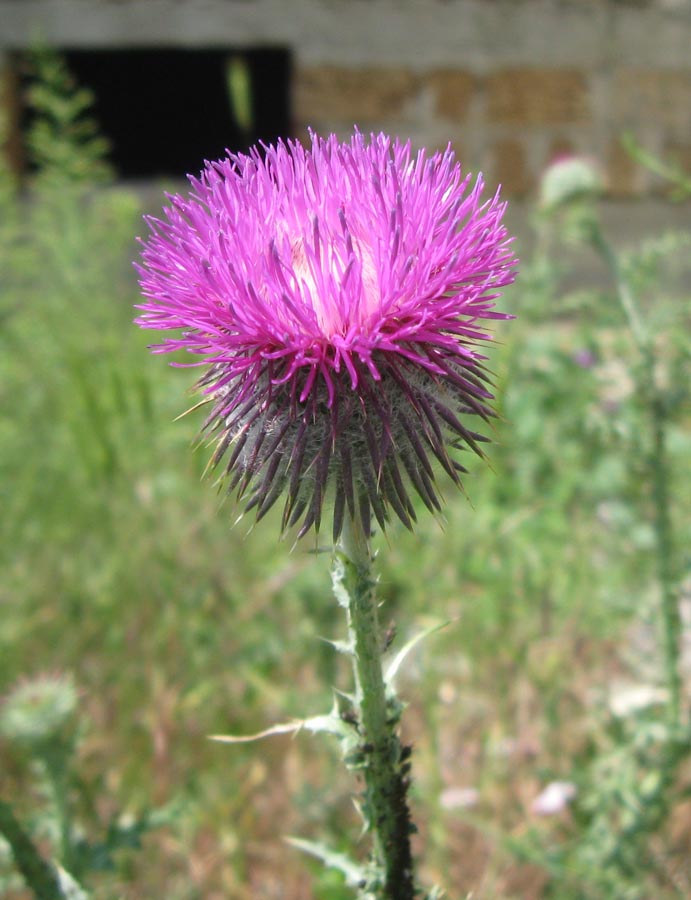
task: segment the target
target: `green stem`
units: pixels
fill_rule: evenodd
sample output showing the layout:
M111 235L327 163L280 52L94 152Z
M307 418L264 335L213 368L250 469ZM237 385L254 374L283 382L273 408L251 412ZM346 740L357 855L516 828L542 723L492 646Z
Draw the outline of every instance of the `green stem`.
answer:
M670 510L670 472L666 442L666 426L667 408L663 389L658 385L654 341L641 319L635 297L616 254L605 238L598 223L593 222L591 228L591 243L610 269L616 284L617 296L640 354L640 366L636 375L637 386L648 415L651 437L647 466L652 486L653 521L656 543L657 573L661 596L662 637L666 684L669 693L668 708L669 725L676 733L681 725L681 702L680 645L682 626L674 564L674 551Z
M379 874L377 900L413 900L415 893L412 857L410 843L411 822L406 797L407 790L406 765L402 759L402 749L396 728L400 714L395 699L388 700L381 659L383 648L373 581L371 577L371 555L368 540L359 521L346 518L339 548L343 568L342 584L348 599L347 614L354 660L358 714L364 761L365 794L364 813L368 826L374 837L374 862Z
M613 248L605 238L598 222L591 222L590 239L593 246L610 270L614 279L617 292L617 298L622 308L628 324L637 346L642 353L646 351L650 344L648 333L642 322L634 296L623 270L619 259Z
M38 900L63 900L63 895L56 872L52 866L40 855L33 842L16 819L10 806L0 799L0 832L5 838L11 849L17 867Z
M655 530L657 550L658 579L660 584L662 607L664 654L669 695L669 723L675 730L681 726L681 701L682 683L680 673L680 643L682 632L682 624L674 566L674 551L670 510L669 469L666 442L666 409L665 400L655 382L654 357L649 363L651 387L650 414L653 439L650 462L655 518Z
M73 849L71 820L69 796L68 753L64 747L59 745L50 749L41 755L52 794L58 824L60 839L60 857L62 866L71 874L78 878L81 874L76 869Z

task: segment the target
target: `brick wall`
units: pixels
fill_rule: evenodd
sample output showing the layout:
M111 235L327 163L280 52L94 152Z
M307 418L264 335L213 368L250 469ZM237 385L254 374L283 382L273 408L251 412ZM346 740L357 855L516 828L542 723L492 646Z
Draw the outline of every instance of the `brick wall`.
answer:
M523 195L533 188L538 172L557 155L571 152L586 153L601 162L611 196L623 198L655 191L659 186L654 176L635 166L621 144L621 135L631 133L649 150L677 160L691 171L691 67L667 69L650 66L614 66L605 71L586 66L503 66L500 59L495 70L484 71L447 67L418 72L404 66L355 68L326 65L297 67L295 82L295 119L300 133L309 125L319 130L347 131L354 122L364 130L380 128L414 136L419 141L441 146L449 140L471 167L483 169L492 181L500 181L511 195Z
M576 151L600 159L613 198L653 195L661 188L655 177L634 165L620 145L621 134L630 131L647 150L676 159L691 170L691 0L95 0L0 0L0 48L25 45L36 32L57 45L130 46L141 44L246 47L280 45L292 50L294 77L292 89L294 133L303 138L309 125L319 131L348 133L355 123L363 130L387 130L412 139L415 144L441 147L450 141L469 168L482 168L490 180L502 182L508 194L520 196L531 190L541 169L557 154Z

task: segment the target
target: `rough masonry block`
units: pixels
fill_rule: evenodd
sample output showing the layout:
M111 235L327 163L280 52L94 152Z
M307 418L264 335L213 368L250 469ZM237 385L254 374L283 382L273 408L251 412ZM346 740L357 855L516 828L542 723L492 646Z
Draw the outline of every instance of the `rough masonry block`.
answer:
M501 184L503 196L524 196L533 189L535 182L527 162L525 147L519 139L511 138L495 140L491 152L491 167L490 174L493 182Z
M402 116L408 103L414 99L419 88L419 80L412 72L402 67L362 68L354 69L331 66L299 67L295 74L294 96L295 112L298 120L305 122L324 119L329 121L340 120L351 123L363 123L390 118L394 119Z
M487 97L487 117L490 122L520 126L541 126L586 123L590 116L588 83L585 72L575 69L558 69L519 68L503 70L489 76L486 81Z
M456 121L462 121L467 117L472 100L478 85L478 78L468 71L449 69L439 69L428 74L426 82L431 89L434 97L434 103L435 112L438 116Z
M632 128L639 124L647 129L663 130L684 140L691 132L691 71L629 68L620 68L614 74L612 97L612 121L621 127Z

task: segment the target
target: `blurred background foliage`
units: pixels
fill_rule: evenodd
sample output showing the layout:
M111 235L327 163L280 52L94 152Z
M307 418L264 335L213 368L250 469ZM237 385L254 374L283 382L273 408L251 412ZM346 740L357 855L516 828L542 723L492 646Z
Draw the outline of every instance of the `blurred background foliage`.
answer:
M355 824L346 776L334 775L336 758L304 736L230 748L207 741L207 734L253 732L284 719L312 714L331 705L326 684L347 684L347 674L322 637L339 637L343 623L329 592L328 555L314 554L315 542L281 540L275 517L255 530L201 477L209 451L191 448L201 412L176 423L195 372L173 368L146 351L147 336L134 327L136 234L143 232L141 197L111 180L104 142L89 117L90 96L73 84L57 56L40 51L30 99L36 113L29 146L38 172L21 189L7 169L0 170L0 555L1 567L0 692L44 673L63 673L77 685L81 723L75 743L73 815L84 835L145 820L154 810L166 809L135 854L122 841L87 882L97 898L347 898L338 877L313 866L280 840L291 832L344 847ZM415 535L393 526L387 538L377 537L383 616L398 625L399 641L433 620L454 620L414 655L401 692L411 701L403 727L414 748L414 800L422 878L444 884L451 897L500 898L671 898L691 895L691 770L683 760L675 771L672 800L646 840L646 856L607 867L601 845L622 833L618 823L654 738L662 668L657 630L657 594L644 410L631 373L634 350L604 272L594 288L578 283L584 251L576 236L535 209L518 282L501 303L518 318L501 326L492 360L501 410L490 452L491 470L469 458L468 499L450 491L443 523L422 513ZM681 662L686 686L691 672L691 556L691 413L689 403L689 236L652 234L644 246L628 249L622 258L655 336L660 376L668 386L667 432L673 482L673 520L687 626ZM0 790L46 852L55 851L47 796L31 755L7 735L0 739ZM545 815L535 801L550 782L572 784L576 796ZM3 897L24 898L20 882L0 850ZM625 706L632 689L649 700Z

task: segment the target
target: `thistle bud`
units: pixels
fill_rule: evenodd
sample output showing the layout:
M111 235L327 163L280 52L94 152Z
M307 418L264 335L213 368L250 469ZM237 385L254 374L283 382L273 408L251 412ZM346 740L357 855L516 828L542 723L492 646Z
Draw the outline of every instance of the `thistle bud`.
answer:
M545 211L552 211L578 200L595 199L603 192L603 180L595 163L585 157L569 156L557 159L543 173L539 188L539 204Z
M71 676L60 674L44 674L20 682L5 698L0 709L0 733L8 739L32 748L36 749L58 740L66 734L74 721L77 705L77 692Z

